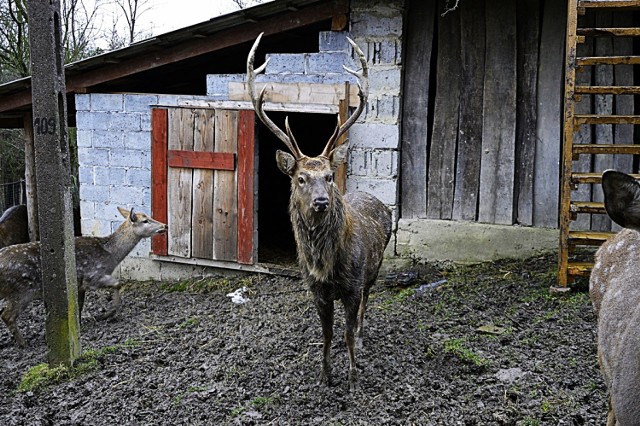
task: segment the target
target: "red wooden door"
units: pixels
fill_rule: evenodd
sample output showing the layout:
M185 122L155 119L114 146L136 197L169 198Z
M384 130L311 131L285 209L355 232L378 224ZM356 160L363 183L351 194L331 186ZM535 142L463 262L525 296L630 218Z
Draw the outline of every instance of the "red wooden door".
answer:
M168 225L168 234L152 238L152 252L157 255L229 261L252 265L256 260L254 189L254 138L255 116L253 110L239 110L176 108L163 109L159 108L152 111L152 216Z

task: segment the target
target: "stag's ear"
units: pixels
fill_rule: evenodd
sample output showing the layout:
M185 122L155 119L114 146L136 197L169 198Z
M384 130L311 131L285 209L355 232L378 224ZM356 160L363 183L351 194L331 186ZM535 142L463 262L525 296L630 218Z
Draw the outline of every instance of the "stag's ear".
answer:
M281 150L277 150L276 155L276 159L279 170L283 173L289 176L293 175L296 163L294 156L288 153Z
M606 210L609 216L614 222L623 227L640 231L640 184L632 177L624 173L608 170L603 173L602 182L602 186L605 198L604 201Z
M346 142L341 145L333 149L330 154L329 157L331 164L332 169L336 170L335 169L342 164L346 163L347 159L348 151L348 142Z

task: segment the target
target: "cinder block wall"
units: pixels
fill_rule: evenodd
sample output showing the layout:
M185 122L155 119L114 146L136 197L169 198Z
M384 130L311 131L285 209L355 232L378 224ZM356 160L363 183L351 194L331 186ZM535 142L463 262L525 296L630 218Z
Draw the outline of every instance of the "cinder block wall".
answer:
M228 82L244 80L244 74L212 75L207 78L207 97L127 94L79 94L76 98L82 233L86 235L108 235L122 222L116 206L131 207L150 213L151 173L151 133L150 120L151 108L156 105L177 106L188 100L228 100ZM352 7L350 35L363 50L369 59L370 73L370 94L367 108L357 123L351 128L349 136L351 147L347 190L359 189L373 193L396 211L398 195L398 150L400 143L400 108L403 0L375 1L353 0ZM320 52L304 54L273 54L264 75L259 76L259 81L284 82L342 83L346 80L355 83L355 78L343 70L342 64L358 69L345 33L328 32L320 34ZM203 267L149 261L150 240L143 240L122 264L120 275L130 279L167 279L206 274ZM388 247L388 254L393 254L395 242Z

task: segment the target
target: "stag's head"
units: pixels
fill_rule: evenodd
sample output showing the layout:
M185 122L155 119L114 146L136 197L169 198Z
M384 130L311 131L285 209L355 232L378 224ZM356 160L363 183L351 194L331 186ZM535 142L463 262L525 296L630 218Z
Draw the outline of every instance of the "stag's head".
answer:
M264 100L266 85L257 95L255 82L256 75L262 72L266 67L268 60L258 68L254 69L255 53L263 34L260 34L255 41L247 58L247 71L248 89L256 114L265 125L284 143L290 152L277 151L276 158L278 168L292 179L292 197L298 209L315 213L325 212L332 204L334 196L338 193L334 179L334 175L338 166L346 162L348 149L348 143L335 147L336 143L356 121L364 109L367 101L368 91L368 69L366 57L362 51L351 39L347 38L359 58L362 68L360 72L352 70L343 65L346 71L358 78L358 94L360 102L354 113L342 125L339 118L334 132L320 155L316 157L310 157L303 154L289 127L288 118L284 120L286 132L281 129L267 116L264 110Z

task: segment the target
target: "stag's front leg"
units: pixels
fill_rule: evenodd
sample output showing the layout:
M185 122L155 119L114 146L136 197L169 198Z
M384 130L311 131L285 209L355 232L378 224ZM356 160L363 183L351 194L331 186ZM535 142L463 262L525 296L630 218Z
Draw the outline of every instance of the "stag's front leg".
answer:
M109 287L113 289L112 302L111 306L108 311L103 314L96 317L100 321L108 319L112 317L117 313L119 309L121 304L121 300L120 287L119 281L110 275L105 275L100 278L96 284L96 288L105 287Z
M323 352L322 369L320 378L320 382L331 386L331 377L332 371L330 355L332 337L333 335L334 309L334 305L333 301L325 301L317 300L316 303L318 314L320 318L322 328L323 340Z
M349 370L348 379L350 392L356 390L358 386L358 378L356 360L356 345L355 332L357 327L359 306L360 306L359 300L356 299L352 300L343 300L345 311L345 316L346 322L344 335L349 357Z

